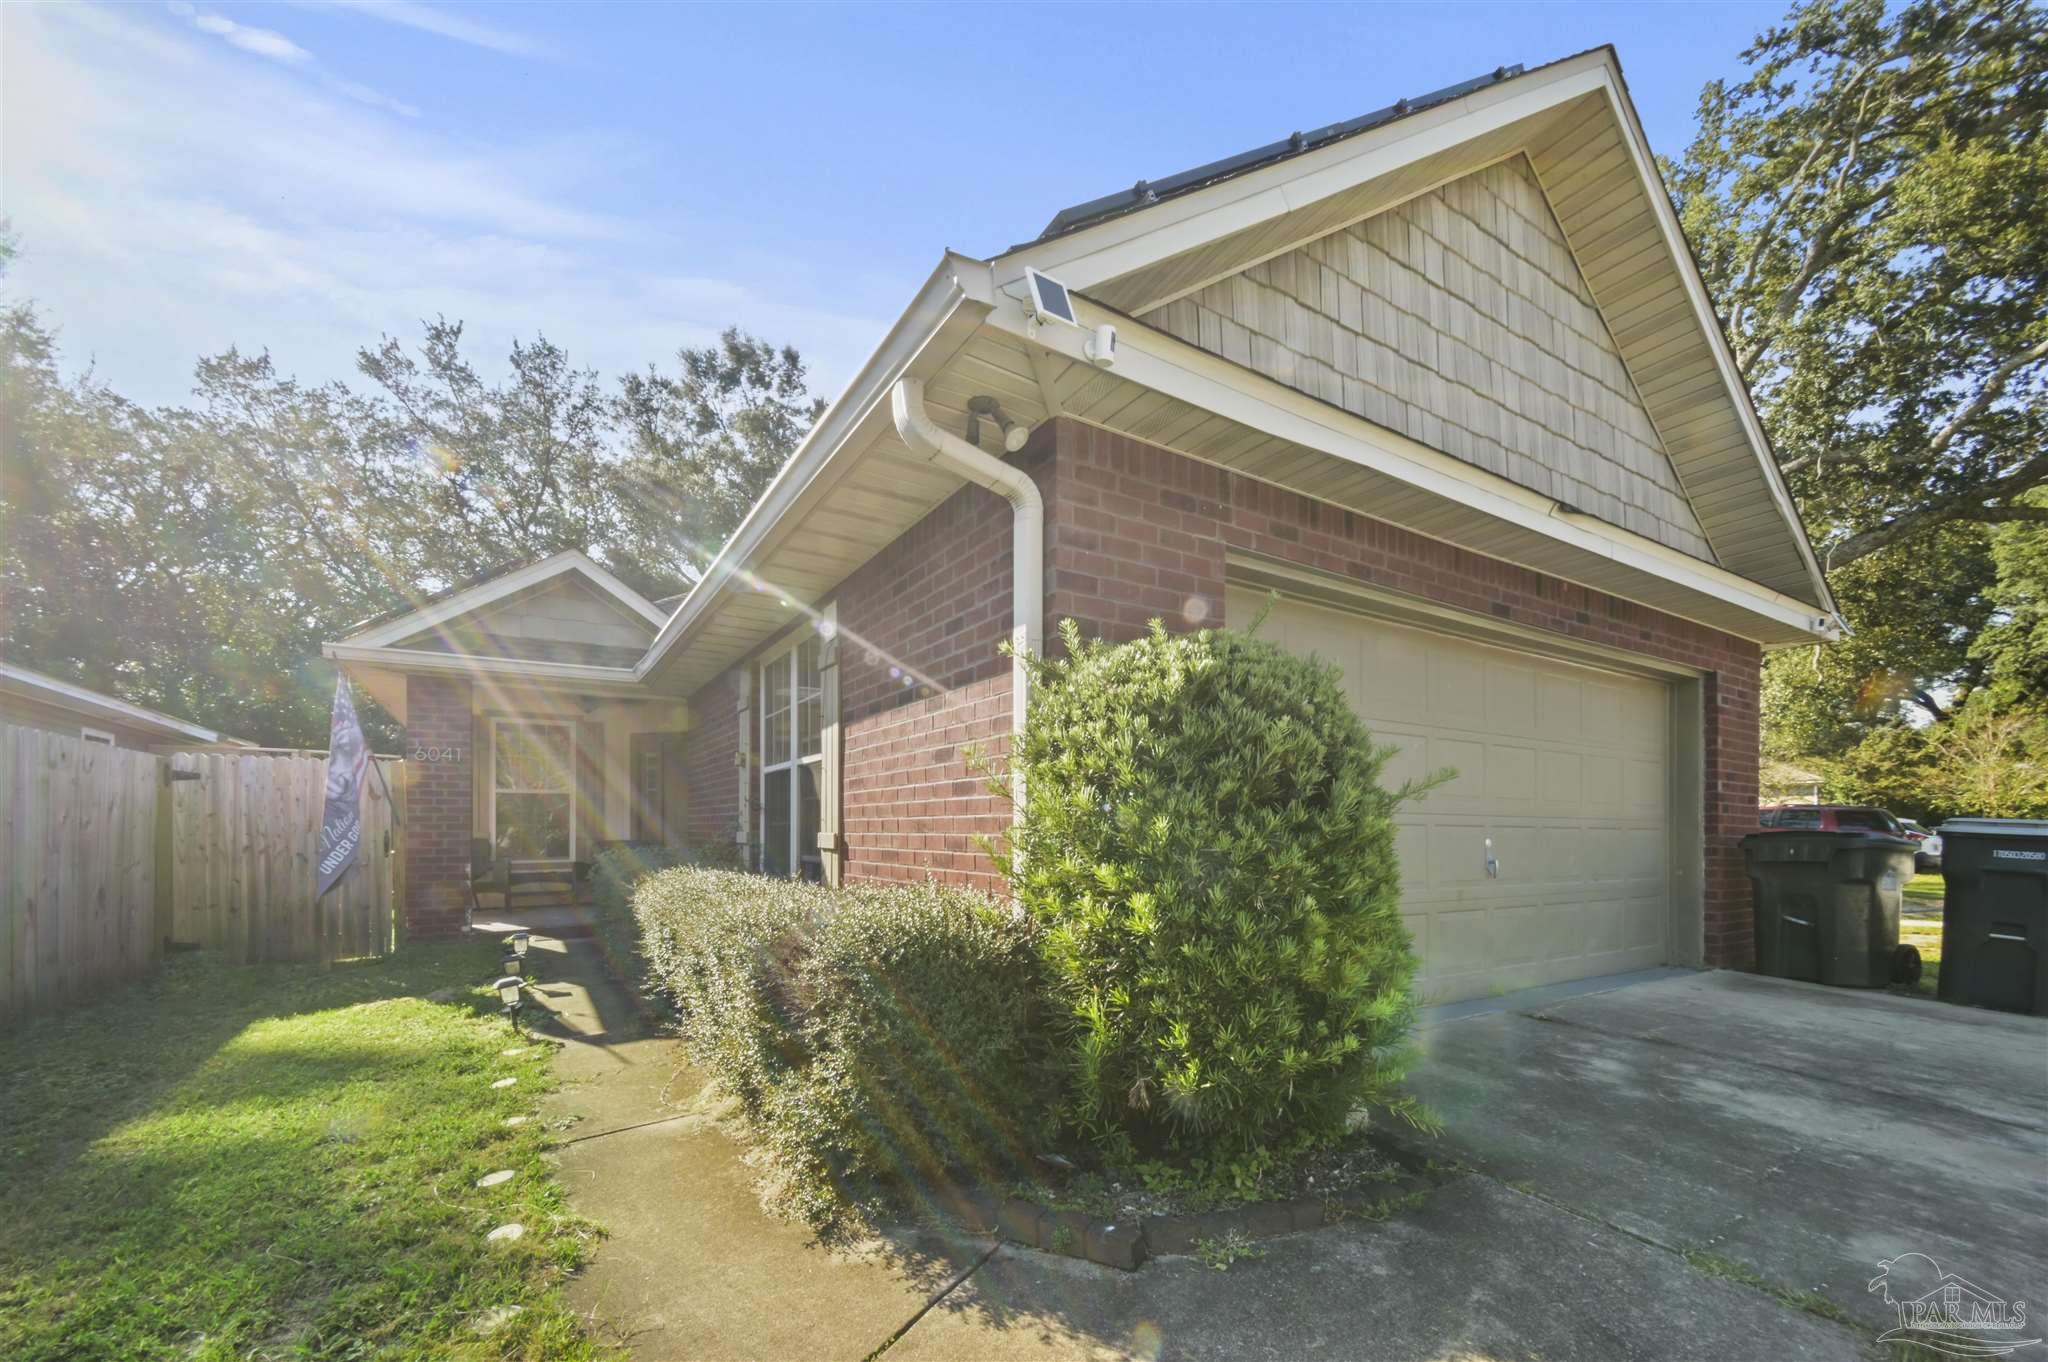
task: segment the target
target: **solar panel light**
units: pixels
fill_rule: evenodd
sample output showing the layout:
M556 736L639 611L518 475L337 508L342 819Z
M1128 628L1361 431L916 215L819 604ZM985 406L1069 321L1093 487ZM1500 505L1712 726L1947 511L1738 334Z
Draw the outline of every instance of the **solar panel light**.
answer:
M515 954L507 951L501 959L501 972L510 975L523 975L523 961Z
M500 996L504 1012L516 1030L518 1025L517 1016L523 1005L522 991L523 981L518 975L508 974L499 979L495 986Z
M1075 326L1080 326L1069 292L1064 285L1028 266L1025 273L1027 288L1025 306L1032 319L1038 321L1056 321Z
M527 931L521 930L513 933L510 938L512 951L518 956L524 958L528 953L530 942L530 935Z

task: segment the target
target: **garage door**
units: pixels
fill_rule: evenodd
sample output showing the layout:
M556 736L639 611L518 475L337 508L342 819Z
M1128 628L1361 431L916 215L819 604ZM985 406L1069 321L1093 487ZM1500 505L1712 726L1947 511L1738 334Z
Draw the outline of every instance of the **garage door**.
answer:
M1281 600L1261 628L1260 636L1341 667L1350 699L1378 741L1401 748L1387 769L1392 782L1450 766L1458 775L1400 815L1398 835L1405 915L1423 962L1418 991L1435 1002L1663 964L1668 955L1669 689L1664 684L1299 602ZM1265 604L1266 593L1232 590L1226 604L1231 625L1247 624Z

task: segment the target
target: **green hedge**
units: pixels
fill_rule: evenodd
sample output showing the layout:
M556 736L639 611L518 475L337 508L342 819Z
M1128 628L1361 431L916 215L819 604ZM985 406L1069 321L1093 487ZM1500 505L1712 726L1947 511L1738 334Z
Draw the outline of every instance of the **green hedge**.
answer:
M748 874L685 868L665 871L642 882L633 901L646 956L677 1004L683 1038L693 1057L716 1073L778 1165L785 1203L813 1223L826 1223L874 1190L928 1185L963 1169L981 1180L1012 1177L1049 1140L1047 998L1036 932L1026 919L987 896L932 886L862 886L841 890Z
M1391 749L1377 747L1347 701L1337 670L1236 631L1213 630L1170 637L1156 622L1148 636L1120 646L1083 642L1068 620L1065 656L1034 661L1030 725L1011 757L1027 778L1026 817L1014 835L1017 897L1044 929L1045 954L1071 1039L1067 1120L1114 1154L1166 1155L1232 1178L1255 1177L1276 1159L1341 1136L1352 1113L1368 1100L1420 1115L1396 1086L1406 1061L1414 954L1399 914L1392 814L1411 789L1388 791L1380 778Z

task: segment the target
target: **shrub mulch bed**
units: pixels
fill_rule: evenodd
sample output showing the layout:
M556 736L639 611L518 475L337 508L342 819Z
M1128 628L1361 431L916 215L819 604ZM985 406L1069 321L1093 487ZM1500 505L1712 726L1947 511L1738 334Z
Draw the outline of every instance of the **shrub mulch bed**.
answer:
M973 1232L992 1233L1006 1242L1132 1271L1154 1256L1200 1254L1207 1246L1255 1241L1351 1221L1377 1222L1410 1205L1447 1178L1449 1170L1391 1138L1373 1137L1348 1148L1305 1160L1293 1174L1290 1196L1200 1210L1192 1198L1145 1191L1133 1176L1128 1185L1105 1182L1106 1174L1073 1172L1005 1193L984 1189L955 1189L933 1195L937 1208Z

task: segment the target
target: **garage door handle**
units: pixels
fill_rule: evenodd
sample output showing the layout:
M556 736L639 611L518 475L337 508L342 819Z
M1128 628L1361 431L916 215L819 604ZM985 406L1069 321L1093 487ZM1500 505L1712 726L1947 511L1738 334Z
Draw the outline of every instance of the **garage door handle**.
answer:
M1484 842L1485 852L1485 873L1490 878L1499 878L1500 864L1492 851L1492 838L1485 838Z

